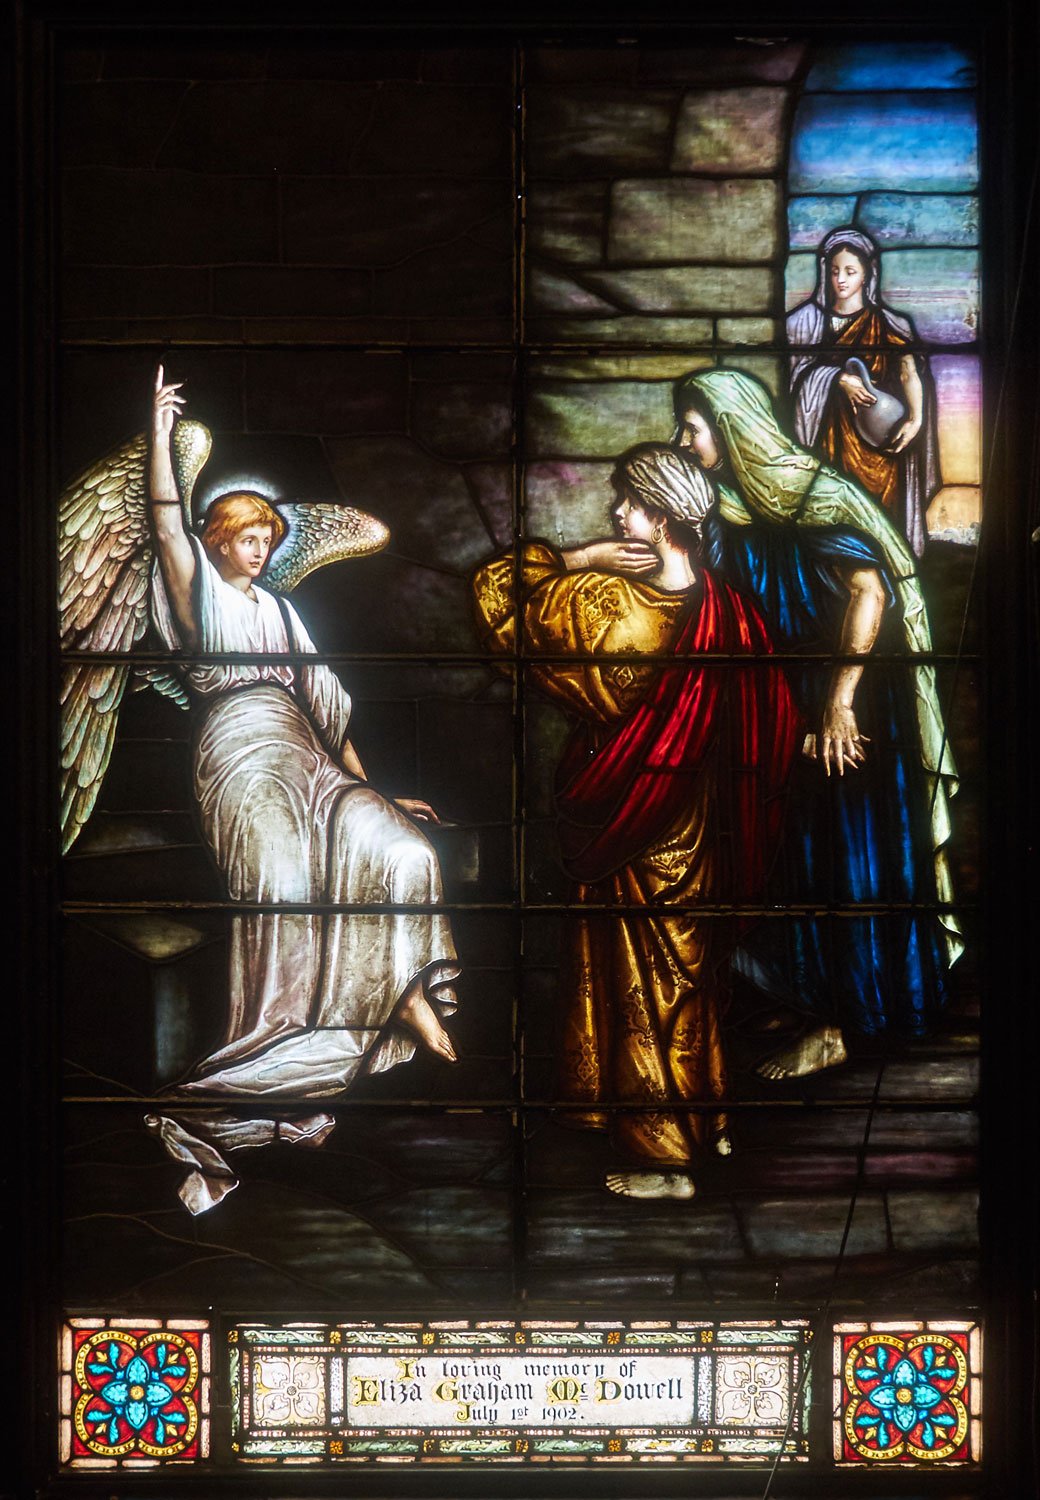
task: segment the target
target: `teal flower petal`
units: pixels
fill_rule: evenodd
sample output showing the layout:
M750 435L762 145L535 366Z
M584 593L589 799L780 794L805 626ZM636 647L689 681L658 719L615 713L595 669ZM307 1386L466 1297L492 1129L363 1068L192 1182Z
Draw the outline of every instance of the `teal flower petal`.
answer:
M98 1391L97 1395L113 1408L120 1408L127 1402L129 1393L129 1383L124 1379L116 1379L108 1382Z
M885 1383L880 1383L873 1391L868 1398L878 1410L888 1412L895 1404L895 1392L892 1385Z
M142 1400L129 1400L122 1414L127 1422L136 1432L140 1432L148 1420L151 1413L146 1402Z
M920 1411L929 1410L944 1398L942 1393L933 1386L924 1382L919 1382L913 1389L913 1405Z
M893 1408L892 1417L896 1425L903 1434L907 1433L913 1428L919 1419L918 1414L910 1404L897 1404Z
M127 1381L131 1384L147 1385L153 1377L153 1371L140 1356L135 1355L129 1362L123 1373Z
M920 1379L920 1373L910 1361L904 1358L898 1362L892 1373L892 1385L911 1387Z
M173 1393L172 1389L163 1382L152 1380L145 1389L145 1399L148 1405L154 1409L161 1409L172 1399Z

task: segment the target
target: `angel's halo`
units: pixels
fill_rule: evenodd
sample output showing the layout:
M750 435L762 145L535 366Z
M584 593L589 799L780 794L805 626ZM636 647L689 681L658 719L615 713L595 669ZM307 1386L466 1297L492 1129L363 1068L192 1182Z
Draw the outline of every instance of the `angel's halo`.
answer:
M212 503L224 495L245 491L259 496L277 510L283 500L271 493L269 481L263 480L251 473L241 471L236 473L226 474L204 486L197 485L192 498L193 521L196 528L200 528Z

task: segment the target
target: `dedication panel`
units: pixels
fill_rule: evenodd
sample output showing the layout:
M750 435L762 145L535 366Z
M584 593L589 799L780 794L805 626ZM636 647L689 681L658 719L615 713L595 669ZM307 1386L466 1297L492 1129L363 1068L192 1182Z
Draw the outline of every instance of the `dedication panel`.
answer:
M619 1460L661 1457L722 1460L807 1455L809 1327L805 1319L740 1322L705 1320L658 1322L442 1322L240 1325L230 1331L236 1453L248 1461L398 1458Z

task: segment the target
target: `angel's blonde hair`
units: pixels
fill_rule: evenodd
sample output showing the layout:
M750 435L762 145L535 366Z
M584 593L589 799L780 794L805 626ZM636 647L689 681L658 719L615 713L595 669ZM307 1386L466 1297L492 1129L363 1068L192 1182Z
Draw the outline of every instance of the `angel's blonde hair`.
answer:
M246 528L254 525L269 526L272 532L272 552L283 540L288 529L285 521L275 508L262 496L251 492L239 491L223 495L212 501L206 512L201 538L203 545L210 551L218 549L226 543L230 543Z

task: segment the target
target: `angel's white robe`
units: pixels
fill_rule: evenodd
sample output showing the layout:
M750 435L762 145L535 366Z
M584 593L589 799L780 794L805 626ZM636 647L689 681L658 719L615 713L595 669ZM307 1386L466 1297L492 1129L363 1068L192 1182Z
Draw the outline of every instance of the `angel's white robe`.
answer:
M178 1100L213 1094L244 1101L327 1097L345 1090L360 1074L384 1070L414 1055L413 1039L387 1024L405 991L420 977L425 995L443 1017L455 1009L453 982L460 972L447 918L426 908L442 900L437 855L417 827L374 789L341 768L337 756L347 736L352 702L339 680L325 665L299 667L263 659L254 665L200 663L184 673L199 709L194 748L194 788L203 835L235 901L288 904L402 905L420 910L322 915L286 912L236 915L231 921L228 1020L222 1047L199 1063L188 1080L170 1091ZM193 1213L210 1207L236 1183L218 1148L259 1145L275 1137L321 1141L333 1125L331 1116L253 1120L213 1114L172 1119L162 1115L148 1119L173 1156L193 1168L180 1194ZM255 600L222 580L197 539L192 539L197 559L195 586L202 653L248 653L257 657L316 651L295 611L258 586ZM152 585L152 616L164 644L179 651L182 644L158 567Z

